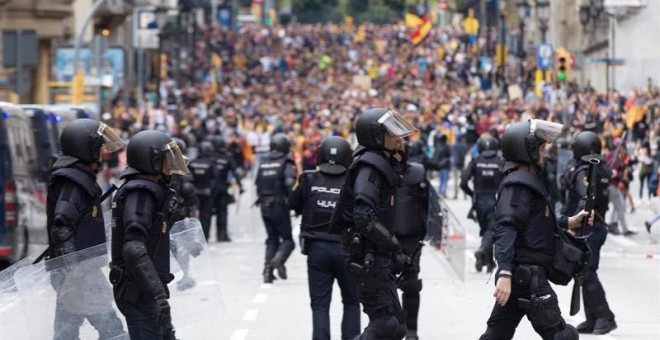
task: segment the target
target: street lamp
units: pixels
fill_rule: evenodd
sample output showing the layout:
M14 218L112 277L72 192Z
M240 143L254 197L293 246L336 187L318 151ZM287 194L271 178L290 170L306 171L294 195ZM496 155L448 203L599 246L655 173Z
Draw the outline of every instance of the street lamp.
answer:
M156 74L156 93L157 103L156 107L160 107L162 98L161 97L161 89L162 57L162 49L164 37L165 36L164 31L165 26L169 17L168 12L171 8L164 6L158 6L155 11L156 17L156 21L159 29L158 33L158 37L157 62L158 71Z
M588 5L581 5L579 9L579 19L582 26L585 31L590 19L590 6Z
M524 76L525 70L523 62L522 62L526 56L525 45L524 41L525 35L525 19L528 17L529 13L530 6L527 0L518 0L516 3L516 7L518 8L519 22L519 31L520 36L519 43L520 72L520 77L523 78Z
M550 0L536 0L537 15L539 20L540 28L542 35L542 42L545 43L546 41L546 33L548 29L549 12Z

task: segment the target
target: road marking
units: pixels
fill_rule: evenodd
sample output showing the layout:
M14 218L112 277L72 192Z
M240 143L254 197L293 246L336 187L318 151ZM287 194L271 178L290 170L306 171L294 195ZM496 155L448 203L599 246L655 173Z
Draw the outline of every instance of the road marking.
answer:
M246 339L249 332L249 330L247 329L238 329L234 331L230 339L233 340L244 340Z
M264 293L258 293L254 298L252 302L255 303L264 303L266 300L268 296L268 294Z
M256 309L251 309L246 311L243 317L243 321L254 321L257 319L258 313L259 311Z

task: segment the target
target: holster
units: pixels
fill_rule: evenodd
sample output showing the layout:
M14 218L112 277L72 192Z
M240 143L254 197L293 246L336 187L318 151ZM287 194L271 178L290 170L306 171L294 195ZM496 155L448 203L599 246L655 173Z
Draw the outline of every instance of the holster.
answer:
M141 290L135 282L129 277L128 272L117 266L111 264L109 278L114 290L115 299L125 301L136 305L142 294Z
M308 250L309 242L305 237L301 236L299 236L299 241L301 252L303 255L307 255L308 254Z

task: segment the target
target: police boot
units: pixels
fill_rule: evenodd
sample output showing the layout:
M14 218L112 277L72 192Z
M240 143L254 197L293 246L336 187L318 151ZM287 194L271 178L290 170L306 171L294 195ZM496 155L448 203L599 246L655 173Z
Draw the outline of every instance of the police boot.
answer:
M272 282L276 279L273 273L273 268L270 264L266 263L263 272L263 282L269 284L274 283Z
M271 259L270 264L273 268L277 269L278 276L285 281L288 277L286 272L286 268L284 265L286 261L292 252L295 246L292 240L284 240L280 245L277 252L273 258Z
M618 327L616 323L613 319L601 318L600 318L596 320L592 334L597 335L603 335L608 333L614 330Z
M417 334L417 331L411 330L407 330L406 339L407 340L419 340L419 338Z

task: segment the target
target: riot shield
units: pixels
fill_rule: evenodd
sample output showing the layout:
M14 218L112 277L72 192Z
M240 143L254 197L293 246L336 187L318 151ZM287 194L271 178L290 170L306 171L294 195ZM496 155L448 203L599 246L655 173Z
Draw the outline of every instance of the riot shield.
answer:
M108 250L106 243L18 269L14 276L23 313L27 320L40 320L32 323L22 332L24 339L28 333L30 339L75 339L106 338L128 339L123 321L114 303L112 288L108 280Z
M435 190L431 189L429 197L430 202L429 211L429 222L441 229L441 250L445 258L452 269L461 281L465 281L465 266L466 232L459 220L442 198L441 199Z
M217 324L224 308L219 278L217 272L218 267L214 263L207 246L200 222L196 219L187 218L173 224L170 232L171 266L171 272L175 275L175 279L169 284L170 296L169 302L171 307L173 324L175 328L177 338L196 338L200 331L199 326Z
M28 323L22 309L19 296L14 278L15 273L20 269L29 266L39 255L45 251L45 246L27 257L20 260L4 270L0 271L0 319L1 323L0 330L0 339L19 339L25 337L25 331L28 327Z

